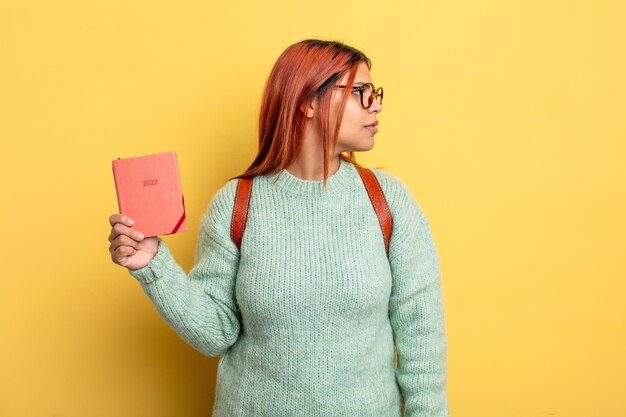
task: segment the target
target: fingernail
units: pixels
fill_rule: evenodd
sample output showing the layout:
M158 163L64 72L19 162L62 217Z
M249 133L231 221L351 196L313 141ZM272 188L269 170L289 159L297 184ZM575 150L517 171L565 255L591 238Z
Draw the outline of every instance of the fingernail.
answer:
M134 221L130 219L128 219L128 223L131 225L134 224Z

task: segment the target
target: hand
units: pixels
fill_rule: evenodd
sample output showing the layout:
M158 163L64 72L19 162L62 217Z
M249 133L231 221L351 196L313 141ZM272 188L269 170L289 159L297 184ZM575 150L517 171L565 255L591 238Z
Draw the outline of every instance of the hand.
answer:
M109 217L109 222L112 228L109 238L110 244L109 250L111 254L112 261L131 270L136 270L144 267L153 259L157 252L158 248L158 237L150 237L146 238L139 232L130 228L132 224L132 220L128 217L121 214L114 214Z

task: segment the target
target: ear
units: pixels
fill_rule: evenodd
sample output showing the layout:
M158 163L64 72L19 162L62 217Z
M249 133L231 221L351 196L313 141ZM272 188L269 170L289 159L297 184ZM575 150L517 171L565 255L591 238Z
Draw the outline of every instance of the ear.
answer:
M316 100L312 100L300 106L300 111L302 111L307 118L312 118L314 117L317 106L317 102Z

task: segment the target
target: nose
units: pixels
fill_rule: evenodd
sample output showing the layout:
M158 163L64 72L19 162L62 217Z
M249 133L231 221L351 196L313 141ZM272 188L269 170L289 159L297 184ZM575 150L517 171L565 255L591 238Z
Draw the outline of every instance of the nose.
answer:
M378 100L373 100L372 104L369 109L368 109L370 113L380 113L382 110L382 104L379 103Z

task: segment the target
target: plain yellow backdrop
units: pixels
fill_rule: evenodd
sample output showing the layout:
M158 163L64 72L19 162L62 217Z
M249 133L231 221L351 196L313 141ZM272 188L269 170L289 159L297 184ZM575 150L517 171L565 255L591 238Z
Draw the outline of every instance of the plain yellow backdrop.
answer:
M625 416L626 352L626 236L626 6L620 1L326 1L207 2L203 1L2 1L0 7L0 131L2 191L2 274L0 278L0 415L4 417L60 416L209 416L213 405L217 358L204 357L170 330L127 270L110 262L108 217L117 211L111 159L176 150L191 230L165 238L180 265L188 272L192 264L199 220L215 191L230 177L241 174L256 154L257 119L263 85L275 60L288 45L310 37L343 41L364 51L373 60L372 79L386 91L375 148L356 157L367 166L382 166L407 184L429 219L441 262L448 347L448 392L451 415L456 417Z

